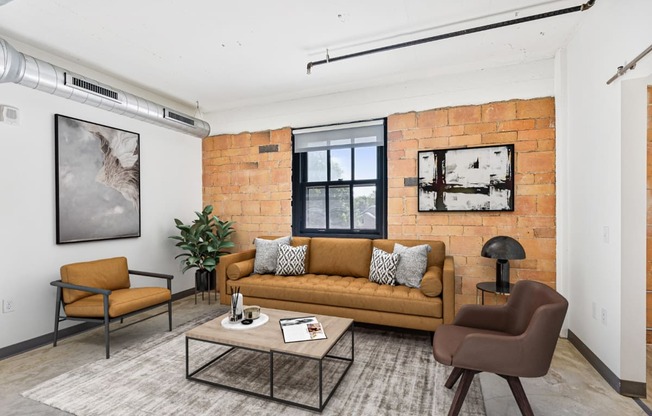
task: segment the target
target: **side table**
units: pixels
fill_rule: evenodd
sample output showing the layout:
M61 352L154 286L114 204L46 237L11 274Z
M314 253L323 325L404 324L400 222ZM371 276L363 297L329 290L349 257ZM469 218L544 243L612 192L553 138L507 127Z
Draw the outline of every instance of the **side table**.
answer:
M514 285L510 283L508 292L498 291L496 287L496 282L481 282L476 285L476 304L480 302L478 302L481 298L481 304L484 305L485 301L485 293L493 293L494 296L499 295L509 296L512 289Z

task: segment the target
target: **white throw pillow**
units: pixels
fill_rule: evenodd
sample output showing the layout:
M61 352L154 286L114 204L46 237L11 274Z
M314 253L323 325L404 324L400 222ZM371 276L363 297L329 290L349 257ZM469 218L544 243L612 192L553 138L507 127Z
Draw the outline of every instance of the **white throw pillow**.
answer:
M369 279L372 282L388 285L395 285L396 283L395 277L398 263L399 261L399 255L391 253L388 253L380 249L374 247L370 266Z
M420 287L421 280L427 268L428 254L431 250L431 246L427 244L411 247L407 247L400 244L396 243L394 247L394 254L399 254L399 260L397 268L396 277L397 283L410 287L416 288Z
M307 250L307 245L298 246L298 248L283 244L279 246L277 262L276 275L291 276L301 275L305 274L305 261Z
M290 236L282 237L274 240L270 240L255 238L254 242L256 250L255 256L253 273L258 274L266 274L275 272L277 265L278 250L280 244L289 244L291 240Z

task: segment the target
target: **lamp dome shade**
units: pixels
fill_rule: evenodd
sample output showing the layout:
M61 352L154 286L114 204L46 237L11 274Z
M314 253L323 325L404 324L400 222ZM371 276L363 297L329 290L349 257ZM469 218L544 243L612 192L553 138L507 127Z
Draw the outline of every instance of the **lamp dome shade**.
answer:
M513 238L506 236L496 236L487 241L482 248L481 252L481 256L489 258L500 259L525 259L526 255L525 250L519 242Z

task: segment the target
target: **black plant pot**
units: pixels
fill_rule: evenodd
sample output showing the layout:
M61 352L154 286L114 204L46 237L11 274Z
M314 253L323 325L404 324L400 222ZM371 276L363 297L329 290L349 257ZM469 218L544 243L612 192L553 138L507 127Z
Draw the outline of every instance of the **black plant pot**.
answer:
M195 284L196 290L201 292L209 290L210 278L211 273L204 269L197 269L195 275Z
M195 284L196 290L200 292L204 291L215 290L216 274L215 269L211 272L204 269L198 269L195 273Z

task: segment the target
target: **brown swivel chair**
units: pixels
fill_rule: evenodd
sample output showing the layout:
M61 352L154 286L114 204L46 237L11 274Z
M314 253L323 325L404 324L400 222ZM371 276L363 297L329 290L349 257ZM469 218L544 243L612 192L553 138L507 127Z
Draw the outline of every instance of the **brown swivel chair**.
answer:
M452 324L439 326L434 334L433 347L434 358L440 363L454 367L444 387L451 389L461 376L462 379L457 389L448 415L458 415L475 373L488 372L494 373L506 379L523 415L534 415L522 386L519 377L542 377L548 372L559 334L568 306L566 299L548 286L532 281L521 281L516 283L506 304L498 306L462 305Z

